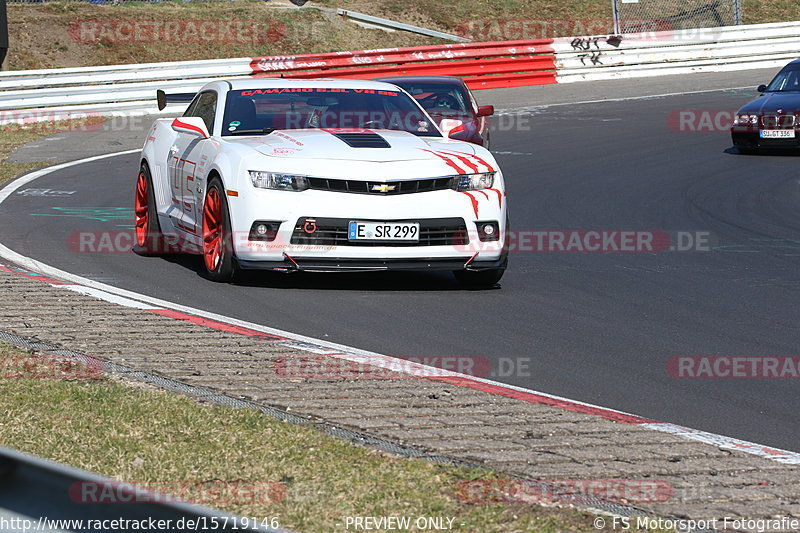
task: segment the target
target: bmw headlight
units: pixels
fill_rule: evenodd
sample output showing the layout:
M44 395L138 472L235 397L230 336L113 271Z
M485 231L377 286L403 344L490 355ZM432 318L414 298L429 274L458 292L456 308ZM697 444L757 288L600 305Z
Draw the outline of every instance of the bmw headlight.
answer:
M451 187L455 190L460 191L479 190L491 188L493 185L495 173L493 171L488 173L480 173L457 176L453 178Z
M298 191L305 191L308 187L308 179L304 176L264 171L253 171L249 171L252 184L254 187L268 189Z
M734 120L734 124L739 125L754 125L758 123L758 115L742 114L744 115L737 115Z

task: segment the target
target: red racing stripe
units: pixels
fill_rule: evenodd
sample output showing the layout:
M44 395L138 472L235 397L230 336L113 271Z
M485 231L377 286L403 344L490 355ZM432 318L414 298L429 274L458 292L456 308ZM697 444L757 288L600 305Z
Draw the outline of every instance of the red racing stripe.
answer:
M463 154L461 154L450 152L442 152L445 154L454 156L459 159L459 160L470 168L473 172L478 173L479 171L478 167L467 157Z
M440 153L425 149L422 150L433 154L438 157L444 161L460 175L468 173L462 168L457 165L453 160L446 156Z
M174 319L183 320L202 326L216 330L266 340L276 341L279 340L288 340L286 338L239 326L224 323L169 309L148 309L149 312Z
M656 421L642 417L593 406L573 402L541 395L529 392L520 391L502 386L482 382L475 380L453 376L434 376L429 378L459 386L533 403L551 406L569 411L597 416L610 420L627 424L635 425L649 423L656 423Z
M483 159L476 155L469 156L475 159L480 163L486 166L488 170L488 172L494 172L495 170L494 168Z
M464 191L457 191L459 192L466 195L470 198L471 202L476 218L479 216L479 205L477 200L471 193Z
M496 193L498 197L498 201L499 207L502 207L502 196L503 196L502 192L497 189L491 188L490 188L486 190L490 190Z
M183 122L176 118L173 122L172 125L180 127L194 131L201 134L205 136L205 132L198 127Z

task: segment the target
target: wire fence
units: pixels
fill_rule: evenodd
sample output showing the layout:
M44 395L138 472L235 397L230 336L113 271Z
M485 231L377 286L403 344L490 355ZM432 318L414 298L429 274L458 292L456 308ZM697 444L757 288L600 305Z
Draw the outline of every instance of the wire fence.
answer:
M738 25L742 24L741 0L613 0L615 31L622 33L631 33L650 30L675 30Z

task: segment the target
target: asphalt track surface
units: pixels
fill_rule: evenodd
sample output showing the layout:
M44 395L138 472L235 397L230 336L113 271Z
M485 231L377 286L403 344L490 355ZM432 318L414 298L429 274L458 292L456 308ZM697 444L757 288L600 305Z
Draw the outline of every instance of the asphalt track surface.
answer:
M493 132L493 147L506 176L514 230L643 230L707 232L713 245L710 250L650 253L513 253L500 289L464 290L447 274L253 274L237 285L214 284L201 277L199 258L143 258L130 253L76 254L67 243L75 232L128 229L138 155L120 156L58 171L24 187L77 191L62 197L11 196L0 208L0 241L18 252L70 272L171 301L294 332L400 357L481 356L494 361L530 358L530 368L493 378L504 382L772 446L800 452L798 379L674 379L666 371L667 360L675 356L800 356L800 183L797 156L744 156L734 153L727 132L700 133L672 131L667 118L677 110L733 110L753 96L752 91L724 91L656 98L552 107L531 111L523 127Z

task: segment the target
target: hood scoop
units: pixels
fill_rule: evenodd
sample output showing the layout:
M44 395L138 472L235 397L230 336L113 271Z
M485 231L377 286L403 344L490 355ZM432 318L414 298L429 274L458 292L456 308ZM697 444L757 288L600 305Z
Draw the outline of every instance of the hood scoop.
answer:
M345 133L329 132L334 136L353 148L392 148L384 138L377 134L372 132L358 133Z

